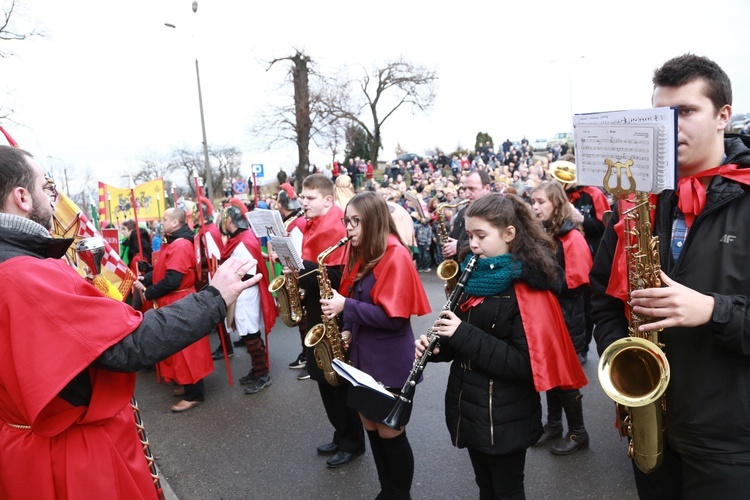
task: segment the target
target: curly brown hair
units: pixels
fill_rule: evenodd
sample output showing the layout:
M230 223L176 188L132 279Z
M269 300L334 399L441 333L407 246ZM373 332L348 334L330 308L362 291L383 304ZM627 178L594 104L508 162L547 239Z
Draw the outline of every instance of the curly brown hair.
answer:
M550 283L558 280L558 266L555 255L555 244L536 219L530 206L519 196L511 194L490 193L474 201L467 209L466 217L477 217L485 220L500 231L512 225L516 230L514 239L509 243L509 252L518 260L542 274Z

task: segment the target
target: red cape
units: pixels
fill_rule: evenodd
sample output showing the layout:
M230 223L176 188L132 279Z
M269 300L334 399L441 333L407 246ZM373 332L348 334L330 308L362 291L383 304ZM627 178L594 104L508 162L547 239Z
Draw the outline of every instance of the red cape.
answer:
M679 179L680 188L678 193L680 209L685 211L686 224L692 225L692 220L700 214L705 203L705 190L697 178L719 175L744 185L750 185L750 168L740 168L735 164L727 164L702 172L697 175ZM628 199L620 200L618 204L620 218L614 227L617 238L617 243L613 257L610 278L606 292L610 296L621 299L628 309L629 288L625 250L626 244L635 244L634 236L625 234L622 213L633 207L632 194ZM649 194L649 201L655 208L657 200L657 195ZM655 212L650 210L652 228L654 228Z
M251 229L247 229L234 237L230 238L224 247L221 257L222 261L228 259L238 244L242 242L257 262L257 269L262 275L262 279L257 285L259 289L261 301L261 308L265 332L269 333L275 324L276 318L278 314L273 297L268 290L269 284L268 269L263 258L259 240Z
M343 210L336 205L333 205L326 214L309 220L307 222L303 237L302 252L302 259L304 260L317 262L318 255L328 248L347 236L346 230L341 222L344 215ZM345 252L343 247L338 249L326 258L326 265L342 265L345 263L344 256Z
M590 284L589 274L593 265L593 261L589 247L583 235L578 230L574 229L558 238L562 244L564 257L565 267L566 282L568 289L572 290L581 286Z
M152 282L157 283L164 278L168 269L174 270L184 275L177 290L157 299L156 304L160 307L170 304L196 291L194 287L196 277L195 268L197 264L194 253L194 245L189 239L180 238L161 247L159 259L155 259L153 266ZM194 384L215 370L211 353L210 342L207 335L171 357L157 364L159 376L168 381L175 381L180 384Z
M595 211L596 217L600 222L604 223L603 219L604 213L610 210L610 206L605 194L598 188L591 186L583 186L571 194L569 198L569 202L573 203L580 198L580 192L586 192L592 198Z
M587 380L578 359L565 323L558 301L552 292L533 289L522 282L515 282L514 286L528 345L535 387L537 391L545 391L558 387L565 389L577 389L587 385Z
M156 493L134 424L133 413L129 405L135 387L135 374L117 373L90 367L91 363L105 350L125 337L141 323L142 315L124 303L105 297L62 260L15 257L0 265L0 326L0 383L0 495L12 498L104 498L115 496L123 498L156 498ZM80 372L88 372L92 385L92 398L87 406L74 407L56 395ZM16 429L2 422L29 426L33 429Z
M383 307L389 317L395 317L408 318L414 315L420 316L429 313L431 309L420 278L413 264L410 250L403 246L395 235L389 235L386 251L381 259L372 270L376 281L371 292L373 304ZM348 296L348 287L353 284L354 279L359 271L361 262L358 262L352 270L345 268L339 291L343 296Z

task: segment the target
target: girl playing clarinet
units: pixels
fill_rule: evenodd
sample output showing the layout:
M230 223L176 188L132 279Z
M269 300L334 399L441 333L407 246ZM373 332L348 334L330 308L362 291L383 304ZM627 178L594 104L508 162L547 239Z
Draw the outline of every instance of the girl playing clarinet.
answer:
M440 335L440 347L434 351L436 361L452 361L446 393L446 422L454 446L468 449L482 499L524 499L524 471L526 450L542 435L540 391L556 387L582 387L586 381L570 340L558 302L550 289L558 282L558 270L552 241L535 218L529 206L519 196L492 193L479 198L467 208L465 228L469 238L469 250L480 258L466 285L464 297L455 312L442 311L432 328ZM416 356L420 358L429 342L426 335L416 341Z
M351 239L340 288L331 300L321 300L323 313L332 318L343 311L342 335L352 365L373 376L393 392L398 393L408 377L413 364L412 349L414 337L410 321L411 315L424 315L431 311L420 279L412 262L410 250L400 238L386 202L383 198L372 192L363 192L351 199L347 205L343 222ZM414 467L413 454L405 432L405 427L395 430L381 423L380 419L359 412L369 439L381 487L378 499L409 499Z

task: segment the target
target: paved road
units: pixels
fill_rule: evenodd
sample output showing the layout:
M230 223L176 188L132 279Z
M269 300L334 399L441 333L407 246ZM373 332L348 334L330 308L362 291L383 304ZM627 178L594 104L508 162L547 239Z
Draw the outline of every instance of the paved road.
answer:
M251 365L249 354L237 350L230 362L236 385L229 387L223 361L216 361L216 371L206 379L207 399L204 404L183 414L172 414L168 407L175 402L170 384L157 384L154 373L140 372L136 393L157 463L170 488L178 499L372 499L379 489L373 461L369 451L345 468L333 470L326 469L324 457L316 456L316 446L331 440L332 429L327 422L315 382L295 380L298 372L287 367L300 350L298 333L279 321L269 339L273 385L256 395L245 395L236 379L248 372ZM591 448L566 457L553 456L545 449L530 448L526 462L526 495L530 499L637 499L629 461L625 455L625 443L620 441L614 429L614 405L602 392L596 379L596 354L592 351L584 368L590 384L582 390L586 425L591 438ZM452 447L443 417L443 396L448 370L448 364L429 364L424 373L425 381L418 386L412 417L407 430L415 455L415 472L412 494L414 499L451 499L478 498L478 493L467 451ZM442 285L433 273L422 275L434 313L413 321L415 333L424 334L445 302ZM215 335L211 344L219 345Z

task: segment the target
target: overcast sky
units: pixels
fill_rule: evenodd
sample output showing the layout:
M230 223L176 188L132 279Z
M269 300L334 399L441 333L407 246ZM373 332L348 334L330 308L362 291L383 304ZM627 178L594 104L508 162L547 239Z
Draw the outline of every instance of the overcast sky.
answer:
M144 158L159 158L178 148L201 150L201 133L194 59L199 59L207 135L210 147L240 147L247 174L252 163L264 163L267 179L280 167L290 172L296 163L296 148L276 146L269 154L248 132L259 111L277 97L288 67L278 64L268 71L266 61L304 51L322 72L355 75L401 57L438 73L437 99L431 112L414 117L409 109L400 110L384 125L383 161L394 158L396 144L419 155L437 146L449 152L457 146L472 147L477 132L488 132L499 145L504 139L539 138L570 129L570 113L650 107L652 71L669 58L688 52L707 56L719 62L733 81L735 113L750 112L750 72L747 29L750 18L749 0L634 0L623 2L538 0L490 2L486 1L439 2L383 0L379 2L200 0L197 14L192 13L190 0L130 0L122 3L85 0L17 0L21 26L35 25L46 34L45 38L2 46L16 55L1 60L0 103L13 108L15 123L1 122L22 145L55 171L67 168L72 178L91 167L100 181L127 186L121 175ZM331 160L327 153L313 153L312 162L321 165Z

